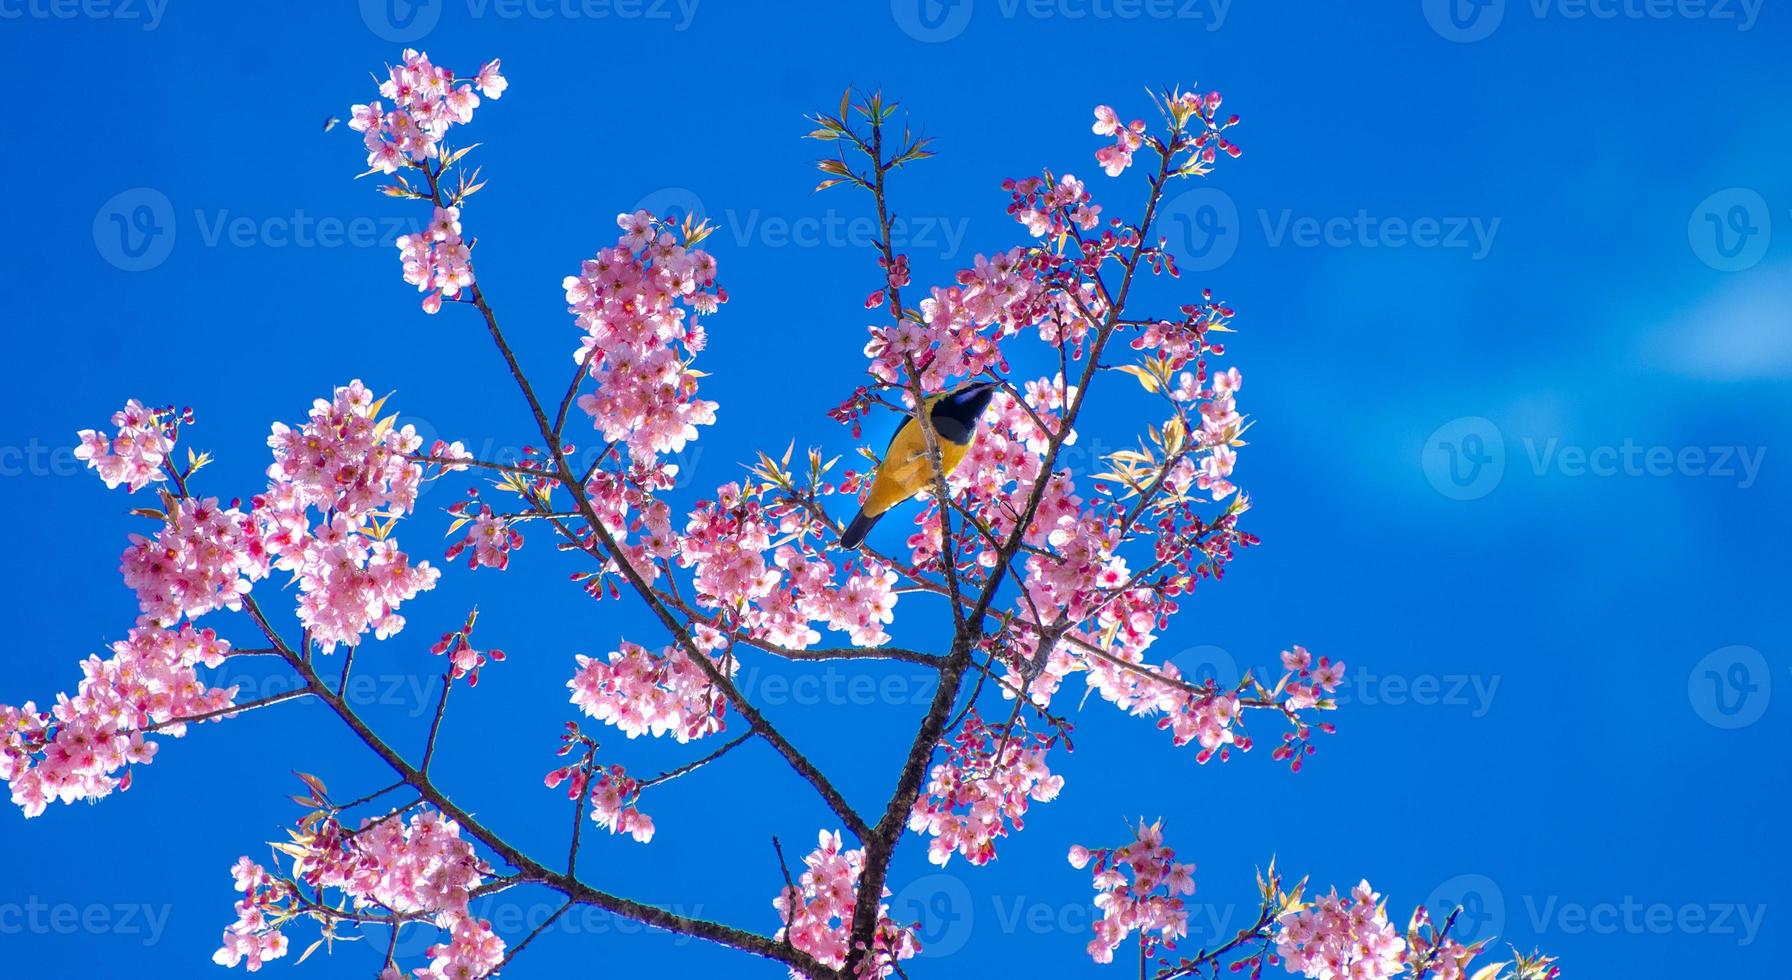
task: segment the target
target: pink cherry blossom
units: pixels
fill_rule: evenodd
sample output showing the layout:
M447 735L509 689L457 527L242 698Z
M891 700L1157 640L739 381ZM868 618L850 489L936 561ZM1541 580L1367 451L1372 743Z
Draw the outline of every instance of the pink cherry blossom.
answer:
M973 710L946 751L946 760L932 768L924 797L918 798L907 819L910 829L932 836L928 855L931 862L944 867L954 853L962 854L974 865L983 865L995 857L995 838L1007 835L1009 824L1020 831L1030 801L1048 802L1056 797L1065 780L1051 773L1044 760L1054 740L1009 727L1000 731L987 727Z
M1377 893L1363 880L1347 898L1339 898L1335 889L1327 896L1318 898L1307 908L1281 915L1275 944L1287 970L1317 980L1380 980L1403 972L1407 943L1389 921Z
M459 825L431 808L404 818L401 810L367 821L350 831L331 816L307 817L280 851L293 859L288 875L277 875L243 856L232 871L238 889L246 894L237 904L238 919L226 930L223 947L213 957L220 965L234 966L243 961L251 972L287 951L287 943L277 923L314 910L318 904L358 911L382 911L408 919L431 920L450 933L450 941L429 947L430 963L414 972L426 980L464 980L489 975L503 958L506 944L492 932L489 923L472 917L468 907L474 892L492 873L461 834ZM322 901L325 891L339 892L340 900Z
M681 744L722 730L724 701L703 672L674 646L657 653L625 641L604 660L578 655L579 669L567 685L572 693L570 701L590 716L621 730L627 737L670 735Z
M401 603L433 587L440 574L425 561L413 563L390 534L391 524L414 507L425 470L414 460L422 441L411 426L396 427L391 418L378 418L382 403L357 380L337 389L332 400L317 399L307 422L297 430L276 422L268 442L274 453L268 492L256 498L253 512L274 568L294 574L299 582L299 618L325 653L341 644L356 645L369 630L381 639L402 630L405 620L396 612ZM320 510L323 523L313 527L310 510Z
M783 924L774 938L783 939L835 970L844 967L849 950L849 936L865 856L863 849L845 850L839 831L821 831L817 848L803 858L805 867L794 887L784 888L773 902ZM897 962L916 956L922 949L914 930L899 925L887 916L888 906L881 904L872 953L862 959L858 976L865 978L895 975ZM792 970L793 978L802 976Z
M170 409L151 411L132 398L124 408L111 417L117 433L109 439L93 430L82 430L77 433L81 444L74 449L75 457L86 462L89 468L97 471L109 489L125 484L132 492L142 489L150 483L167 479L162 468L173 447L180 418Z
M222 509L215 498L200 500L189 497L177 501L163 528L151 539L138 534L130 535L131 546L122 554L121 570L126 586L135 590L142 613L140 623L171 626L184 615L190 619L218 609L239 610L242 597L250 592L251 581L267 577L270 560L254 519L235 508Z
M40 815L50 801L96 800L129 786L131 764L149 764L157 750L156 742L146 737L151 726L174 738L186 732L179 720L214 714L234 705L237 688L209 688L197 679L197 666L218 667L230 653L231 645L212 632L185 625L176 631L144 626L130 631L128 638L112 645L113 657L103 660L91 655L82 665L84 676L73 696L59 695L49 712L40 712L31 701L18 708L0 705L0 778L10 784L12 800L30 817Z
M489 662L501 662L508 658L502 650L494 649L483 651L473 648L470 639L477 617L477 611L471 613L460 629L444 634L431 648L431 654L448 657L450 682L467 676L470 686L477 686L480 670Z
M499 99L508 86L508 82L500 73L500 59L494 59L482 67L476 77L475 83L485 97L495 100Z
M1175 942L1187 934L1188 915L1181 896L1194 894L1193 865L1177 863L1175 852L1163 843L1162 821L1148 824L1140 820L1134 842L1115 849L1092 849L1079 845L1071 847L1069 862L1079 870L1094 861L1095 904L1102 914L1094 926L1094 934L1086 949L1096 963L1111 963L1116 949L1134 931L1140 932L1146 957L1161 947L1174 950Z
M579 402L605 440L625 443L636 458L649 461L659 454L680 452L697 434L696 427L714 422L716 403L696 398L697 376L687 362L705 343L695 315L714 310L727 296L715 283L716 265L710 256L643 211L617 216L623 234L617 244L582 264L579 274L563 280L568 308L586 334L575 356L596 382L596 390L580 396Z

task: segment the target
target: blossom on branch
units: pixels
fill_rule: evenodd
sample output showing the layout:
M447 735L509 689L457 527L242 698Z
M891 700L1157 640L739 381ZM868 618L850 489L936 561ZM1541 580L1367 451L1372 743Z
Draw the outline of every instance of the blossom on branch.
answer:
M805 869L794 886L784 888L773 902L783 924L774 938L784 940L833 969L842 969L852 948L850 934L864 862L864 849L845 850L839 831L821 831L818 847L804 858ZM897 924L887 916L887 905L880 903L873 947L862 960L858 973L859 978L890 976L897 972L896 962L917 956L922 947L914 930ZM803 976L792 970L793 979Z
M112 644L113 657L103 660L91 655L82 665L84 676L73 696L61 695L49 712L40 712L31 701L18 708L0 705L0 779L10 784L12 800L30 817L41 814L49 801L97 800L130 785L129 764L149 764L158 746L145 735L153 729L177 738L186 731L181 719L214 716L234 705L237 688L210 688L198 680L197 666L218 667L230 653L231 646L212 631L184 625L177 631L145 626L131 630L128 639Z
M79 430L80 445L74 450L75 456L97 472L109 489L124 484L134 493L152 482L167 479L162 466L173 449L180 418L170 410L151 411L132 398L124 408L111 417L117 432L110 439L94 430Z
M1160 946L1173 950L1176 940L1187 934L1187 912L1181 896L1194 894L1193 865L1177 863L1175 852L1163 843L1162 821L1147 824L1140 820L1134 841L1116 849L1091 849L1078 845L1070 849L1069 863L1080 869L1094 862L1095 904L1102 914L1094 926L1095 936L1086 947L1094 962L1111 963L1114 951L1133 931L1140 931L1146 957Z

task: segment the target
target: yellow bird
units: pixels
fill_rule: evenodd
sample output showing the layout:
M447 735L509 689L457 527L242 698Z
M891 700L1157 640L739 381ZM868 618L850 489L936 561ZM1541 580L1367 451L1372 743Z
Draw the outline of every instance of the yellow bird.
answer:
M841 546L849 550L858 548L868 532L887 511L931 486L934 478L924 432L918 422L918 413L906 419L891 440L862 507L841 537ZM949 476L971 448L977 433L978 423L999 385L994 380L970 383L956 390L928 396L924 401L939 441L943 471Z

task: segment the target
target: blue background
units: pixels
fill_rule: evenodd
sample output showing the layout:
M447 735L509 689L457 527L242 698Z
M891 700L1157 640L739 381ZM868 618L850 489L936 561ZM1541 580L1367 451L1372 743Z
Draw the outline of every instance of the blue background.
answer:
M1145 87L1197 83L1227 92L1247 155L1222 166L1192 213L1229 261L1148 293L1162 308L1208 284L1241 311L1231 353L1255 427L1238 471L1264 543L1199 592L1159 643L1188 666L1236 671L1299 641L1358 672L1320 754L1296 777L1260 752L1204 769L1145 723L1095 701L1077 713L1079 752L1056 760L1069 785L983 868L932 869L910 837L893 873L902 913L926 916L932 953L911 975L1122 975L1087 963L1089 877L1063 862L1068 844L1119 844L1129 819L1161 816L1199 882L1193 946L1253 914L1252 868L1270 859L1325 886L1370 878L1397 910L1467 897L1481 929L1561 953L1572 976L1645 976L1694 962L1700 975L1762 975L1786 958L1783 748L1792 725L1785 460L1792 352L1792 84L1785 10L1765 9L1751 29L1707 16L1576 18L1565 4L1498 3L1462 29L1421 3L1196 5L1146 8L974 5L701 3L693 17L661 10L442 0L399 27L379 4L57 7L4 0L0 29L10 104L0 115L7 380L0 393L10 650L0 700L45 702L78 680L77 660L125 634L136 610L114 572L136 504L75 467L65 447L130 397L197 408L187 442L218 455L201 488L228 499L262 487L267 426L359 376L424 429L500 455L534 439L521 402L469 310L421 315L385 232L363 245L288 242L297 219L421 218L360 181L357 135L319 123L373 94L368 76L410 40L461 72L501 56L513 88L468 130L491 185L468 209L479 274L526 365L556 394L576 340L558 281L615 234L613 216L644 198L703 209L723 226L713 245L731 295L700 364L722 415L685 458L688 500L734 478L755 449L852 443L824 414L857 383L874 262L840 235L786 242L782 224L864 215L862 195L817 194L802 113L834 105L845 84L880 85L911 108L942 154L897 179L898 209L964 232L956 251L937 235L909 246L918 285L1021 240L997 182L1047 167L1084 176L1112 212L1136 211L1142 180L1106 181L1092 161L1091 105L1146 116ZM0 812L0 946L20 976L202 976L232 909L229 866L293 819L291 768L318 772L344 797L384 784L386 775L319 706L299 702L170 739L127 795L31 820ZM564 582L572 565L537 531L508 574L450 570L437 590L404 607L410 629L363 652L361 707L398 744L419 751L432 696L406 685L437 670L426 646L479 602L480 640L512 654L450 712L439 774L455 799L537 855L563 853L567 802L544 789L574 656L659 636L630 606L591 602ZM647 797L660 832L651 845L589 836L581 870L596 885L752 929L775 929L773 834L802 854L828 816L761 745ZM766 711L865 808L880 807L926 690L910 669L874 669L894 696L777 686L806 672L756 660ZM775 977L777 967L591 915L552 929L508 975L651 970ZM1586 475L1550 454L1561 447L1746 447L1760 472ZM1354 228L1309 248L1274 232L1287 219L1355 218L1499 221L1489 249L1398 246ZM160 261L134 272L108 215L139 187L169 202ZM1082 426L1085 445L1125 446L1138 426L1136 395L1115 386ZM436 488L399 538L418 556L438 556L449 487ZM703 749L608 738L605 757L651 773ZM553 897L520 889L483 908L514 940ZM304 976L371 975L377 940L306 962ZM897 638L922 646L938 636L939 610L906 598ZM225 668L249 692L279 690L272 664ZM257 641L246 620L210 619L241 645ZM211 231L241 216L255 226L237 242ZM1726 906L1765 911L1755 936ZM1482 467L1450 470L1450 446Z

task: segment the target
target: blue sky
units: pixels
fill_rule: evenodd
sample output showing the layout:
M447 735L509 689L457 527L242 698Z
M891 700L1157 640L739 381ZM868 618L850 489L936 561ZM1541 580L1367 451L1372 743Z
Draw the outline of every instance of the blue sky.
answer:
M1271 857L1325 885L1369 877L1397 908L1467 898L1480 929L1562 954L1572 976L1651 976L1661 962L1698 962L1706 975L1759 975L1792 951L1782 903L1782 750L1792 726L1786 444L1792 407L1792 83L1785 12L1749 3L1511 0L1286 6L1199 0L898 0L861 5L457 0L268 7L115 0L0 0L12 108L0 114L8 233L0 241L13 372L0 394L0 492L14 557L2 570L14 639L0 701L44 700L75 683L80 658L125 634L135 605L114 572L135 505L77 470L66 448L129 397L195 406L191 443L217 454L204 491L246 497L262 485L267 426L359 376L422 429L500 455L531 440L521 402L466 310L424 318L388 244L406 210L351 179L361 161L353 134L319 125L372 92L368 74L411 42L457 68L501 56L513 87L473 123L490 186L469 208L481 277L527 367L557 379L575 338L558 285L637 202L700 208L722 227L712 244L733 299L710 323L706 392L724 407L685 460L693 497L731 479L758 448L851 443L823 414L856 384L873 263L853 229L866 201L814 186L801 113L834 104L845 84L880 86L907 105L942 153L897 182L917 282L940 282L975 256L1019 241L998 181L1046 166L1084 176L1112 209L1135 201L1094 167L1091 105L1143 116L1145 87L1197 83L1226 92L1246 155L1171 209L1200 264L1175 289L1212 287L1241 311L1231 349L1256 426L1239 471L1263 542L1194 599L1160 642L1185 663L1236 671L1297 642L1352 665L1338 732L1298 777L1258 753L1204 769L1140 721L1088 705L1061 799L1037 808L991 867L932 869L911 839L892 876L934 952L912 975L1119 975L1087 963L1089 877L1063 863L1067 845L1119 843L1125 820L1160 816L1197 873L1196 942L1238 928L1251 913L1252 868ZM32 820L1 812L0 943L21 975L202 975L232 909L228 866L292 819L290 768L316 771L344 792L383 785L384 774L320 708L296 703L170 740L128 795ZM543 789L574 655L656 637L643 616L564 586L567 564L538 536L505 575L456 571L405 610L412 629L369 651L365 711L401 745L421 745L429 642L479 602L481 639L512 652L451 715L440 774L456 800L540 853L563 848L562 798ZM772 833L802 851L828 818L758 747L648 799L661 831L651 846L593 839L582 864L594 884L746 927L774 928ZM879 805L927 688L893 667L870 696L847 676L761 663L750 687L862 806ZM508 975L674 969L772 977L776 968L592 915L552 929ZM303 976L371 975L378 956L362 944L297 968ZM517 892L483 910L514 938L552 897ZM617 760L650 772L690 757L688 748L611 740ZM402 538L429 554L453 491L438 489ZM1097 408L1082 428L1089 445L1129 442L1137 419ZM250 692L278 690L271 667L226 668ZM911 607L898 639L926 645L935 624ZM158 234L119 236L145 204Z

